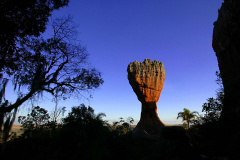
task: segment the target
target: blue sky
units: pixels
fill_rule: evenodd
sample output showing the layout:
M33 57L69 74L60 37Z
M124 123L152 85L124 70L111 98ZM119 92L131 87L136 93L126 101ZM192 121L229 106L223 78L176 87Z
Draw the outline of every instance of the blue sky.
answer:
M101 72L105 83L98 89L92 92L93 97L89 100L83 99L73 99L60 102L60 106L66 106L69 110L72 106L84 103L93 107L96 113L103 112L108 116L104 119L111 121L116 120L120 117L126 118L132 116L135 120L135 124L139 121L141 110L141 104L138 100L129 83L127 77L127 67L130 62L148 59L157 60L163 62L165 69L165 84L158 103L158 114L160 118L164 123L169 124L182 123L181 120L176 120L177 114L185 108L195 111L201 112L202 104L210 97L215 97L217 87L215 73L218 69L217 59L212 48L212 40L213 24L217 19L219 9L223 0L203 0L199 1L187 0L70 0L69 6L61 9L53 13L53 17L66 16L71 15L74 21L78 26L78 38L82 44L86 46L90 55L88 61ZM51 101L46 98L37 103L42 107L47 106L47 110L52 110L54 106Z

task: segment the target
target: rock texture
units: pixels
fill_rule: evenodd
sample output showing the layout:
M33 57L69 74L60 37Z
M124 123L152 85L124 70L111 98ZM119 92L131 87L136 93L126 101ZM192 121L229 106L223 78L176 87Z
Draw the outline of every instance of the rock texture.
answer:
M225 121L233 122L238 121L239 123L240 117L240 0L225 0L219 12L218 19L214 24L213 37L212 45L217 57L220 71L223 82L225 96L223 110L221 118Z
M240 0L225 0L219 12L217 21L214 23L213 38L212 45L217 57L224 88L224 95L223 110L221 114L220 120L226 143L226 146L229 146L229 151L230 155L238 154L239 157L238 151L235 152L239 146L240 142L240 95Z
M153 61L149 59L145 59L144 62L140 63L136 61L129 64L127 69L128 73L128 78L129 82L132 87L138 98L138 99L142 104L141 118L135 129L134 128L133 133L135 137L140 137L153 138L158 138L160 135L162 127L166 126L161 122L161 121L158 116L157 111L157 106L156 104L160 97L160 95L164 85L165 76L165 72L164 67L162 62L154 61Z

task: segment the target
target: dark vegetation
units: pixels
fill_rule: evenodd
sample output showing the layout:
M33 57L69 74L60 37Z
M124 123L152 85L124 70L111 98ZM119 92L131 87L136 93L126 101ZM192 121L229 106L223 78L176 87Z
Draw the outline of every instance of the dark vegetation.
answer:
M188 133L191 139L191 141L194 147L198 150L199 154L203 154L209 157L220 157L229 156L226 149L226 144L224 132L222 129L220 119L224 98L223 86L221 76L219 72L216 72L217 78L217 84L219 85L219 89L217 90L217 94L216 98L211 97L207 99L207 102L203 104L202 109L202 111L206 113L203 117L199 117L196 119L190 121L193 125L188 131Z
M187 152L192 151L188 144L187 139L180 140L176 145L172 145L173 141L161 139L157 141L141 140L136 140L132 138L130 125L134 120L130 117L125 121L122 117L119 122L114 122L112 126L102 119L105 114L101 113L96 115L91 107L86 107L83 103L79 106L73 107L70 113L58 123L51 121L51 118L46 110L38 106L33 108L31 112L26 116L19 116L18 120L22 125L24 133L17 137L12 137L9 141L2 157L2 159L17 159L21 158L28 159L190 159L185 157L185 154L192 154L195 152L187 153Z
M184 111L183 112L179 112L177 117L178 118L176 119L181 118L184 120L182 121L187 121L187 125L186 129L189 129L190 128L190 124L191 120L198 116L200 114L196 111L190 112L190 110L189 110L185 108L184 107Z
M163 131L163 137L158 140L133 139L131 133L131 125L134 120L130 117L125 121L122 117L111 125L102 119L106 115L103 113L95 114L93 108L87 107L83 104L79 106L73 107L66 117L61 119L51 117L48 111L38 106L33 108L31 112L26 116L19 116L18 120L22 125L24 133L17 137L13 132L9 138L8 143L3 155L3 159L13 159L23 157L26 159L110 159L195 159L204 159L203 156L212 159L223 156L228 156L224 148L224 142L220 140L222 137L219 121L224 95L220 76L217 72L218 79L217 81L220 86L216 98L210 98L203 105L204 116L193 119L187 118L193 125L184 132L176 128L171 128ZM180 112L179 117L185 117L185 112ZM196 115L188 110L189 115ZM59 114L65 110L63 109Z
M11 0L2 0L0 3L0 17L4 27L0 32L0 91L0 135L3 141L2 143L6 145L6 141L9 136L9 132L15 119L18 108L25 102L31 99L36 99L44 93L47 93L55 97L66 99L72 96L81 96L84 91L88 91L99 87L103 82L101 75L95 68L92 68L87 65L87 60L88 54L85 47L78 43L76 35L76 28L70 17L64 18L58 18L52 21L52 37L44 38L43 33L45 32L48 19L53 11L67 5L69 0L29 0L25 1ZM11 81L18 96L15 102L9 102L4 95L9 81Z
M26 159L201 159L201 154L210 157L229 156L229 152L224 148L229 147L227 141L235 140L225 136L226 131L222 131L220 120L221 112L223 107L224 95L220 75L218 74L218 82L221 86L216 98L210 98L203 105L204 116L194 120L190 118L186 118L188 125L187 134L178 139L176 135L167 134L158 140L145 140L133 139L131 135L131 126L133 119L129 118L126 122L121 117L119 122L114 122L112 126L102 119L104 113L95 114L93 109L82 104L73 108L67 116L61 120L57 120L57 111L52 118L48 111L38 106L33 108L31 112L26 116L21 116L17 119L22 125L24 132L19 136L13 133L9 134L11 128L15 119L18 108L25 102L46 92L54 97L65 99L74 95L80 95L85 91L99 87L103 82L100 72L95 69L86 66L87 58L87 53L86 48L77 43L75 27L69 17L56 19L52 22L53 32L53 36L46 39L41 36L45 32L48 19L54 10L67 6L69 0L1 0L0 5L0 16L2 28L0 32L0 113L1 159L17 159L21 158ZM5 97L5 90L10 80L14 85L14 90L18 93L18 97L15 102L10 103ZM185 119L183 112L178 116ZM195 124L189 128L190 123ZM171 131L177 128L170 128ZM169 129L164 132L168 133Z

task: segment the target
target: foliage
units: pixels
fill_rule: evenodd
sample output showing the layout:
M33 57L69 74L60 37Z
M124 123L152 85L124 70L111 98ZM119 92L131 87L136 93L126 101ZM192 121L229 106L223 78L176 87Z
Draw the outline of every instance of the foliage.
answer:
M27 0L23 1L13 0L0 0L0 18L2 26L0 32L0 134L3 135L3 134L8 135L11 128L11 123L8 123L15 119L8 121L10 114L12 118L15 118L16 114L17 107L14 107L6 111L6 109L10 103L5 98L5 89L10 76L21 69L22 65L24 65L29 61L28 54L23 52L20 52L21 50L20 44L24 44L30 37L37 37L45 31L48 18L54 10L58 9L67 5L69 1L67 0ZM21 105L20 96L17 102L17 106ZM39 61L36 58L35 61ZM8 77L4 77L5 74ZM5 117L6 121L3 121Z
M188 125L185 121L182 125L182 126L184 129L188 129Z
M198 117L194 122L193 128L192 126L189 131L188 130L190 137L191 135L192 142L197 148L206 154L211 155L221 155L226 154L225 148L224 145L225 145L224 140L225 135L223 135L223 131L219 121L220 119L221 114L223 105L224 98L224 94L221 76L218 71L217 73L216 71L217 79L216 81L219 86L219 88L217 91L216 98L208 98L206 104L205 102L202 106L202 111L205 112L204 116L202 117Z
M58 123L59 120L61 123L61 117L63 117L65 112L66 112L66 107L59 107L58 109L57 105L54 110L51 114L50 117L51 117L51 121L55 123Z
M6 86L8 82L8 79L4 78L1 78L0 76L0 84L1 82L0 87L0 108L4 108L8 106L9 104L10 103L6 100L5 99L5 92ZM4 123L5 114L4 112L0 112L0 134L2 131L2 127L3 121Z
M13 137L14 137L14 134L10 134L10 131L13 124L14 123L17 111L17 109L15 109L11 112L7 113L0 112L0 142L2 145L0 151L3 153L6 147L6 142ZM5 89L8 82L8 79L2 78L0 76L0 83L1 81L0 88L0 108L4 108L8 106L9 104L10 103L6 100L5 99ZM5 125L2 125L3 124Z
M119 135L115 130L102 119L105 114L101 113L99 114L95 114L93 108L85 106L84 104L80 104L79 106L73 107L66 117L63 119L63 123L59 125L51 126L47 123L43 123L36 132L36 126L34 126L35 129L29 129L27 128L21 136L9 141L5 154L1 159L9 159L10 153L12 159L20 158L24 157L26 159L104 159L124 159L128 160L137 159L186 159L185 155L190 151L188 150L184 150L183 143L179 141L181 150L177 152L170 147L172 142L161 140L157 141L141 140L136 140L132 138L131 133ZM121 117L117 126L125 126L125 124L132 124L134 118L128 117L126 121ZM47 115L47 113L39 107L34 107L36 108L33 113L38 112L38 114L31 114L34 115ZM38 123L42 116L36 116ZM32 133L31 136L26 136L27 131L28 132ZM29 124L35 124L35 121Z
M203 107L202 111L205 112L206 112L204 116L203 118L202 116L203 123L211 122L216 121L218 121L220 117L222 109L223 104L217 99L216 99L212 97L213 98L208 98L207 100L208 102L203 104L202 109Z
M70 32L71 32L73 28L69 28L70 18L65 19L59 19L55 21L53 26L54 32L54 36L45 40L42 38L33 38L21 46L21 50L19 52L24 55L26 59L19 59L20 66L13 76L14 88L18 90L19 97L16 102L9 106L5 108L0 108L2 112L10 112L12 109L17 108L24 102L35 95L43 92L44 91L49 93L53 95L59 95L63 98L67 98L73 94L79 95L80 92L95 88L102 84L101 74L93 68L88 69L83 66L85 62L88 55L85 48L79 44L75 44L66 36L71 36ZM28 92L24 94L21 90L22 86L23 87L27 88Z
M114 121L112 127L111 127L113 132L114 132L118 135L123 135L128 133L132 130L131 125L133 124L134 120L132 117L128 117L126 123L125 121L122 117L118 118L121 120L119 121Z
M5 113L1 116L5 118L5 121L3 127L0 126L0 145L1 143L0 148L1 153L3 153L5 151L6 147L7 141L10 140L15 137L16 134L15 133L11 133L10 135L10 131L15 120L16 115L17 111L16 108L13 112L9 113Z
M42 36L46 29L47 22L53 11L67 5L70 0L30 0L24 1L4 0L0 2L0 17L4 27L0 32L1 41L0 46L0 81L2 82L0 85L0 126L2 127L5 114L19 108L23 103L37 95L42 95L45 91L55 96L57 95L64 99L74 95L81 95L82 92L99 87L103 82L101 75L97 70L86 65L88 54L85 47L78 43L76 37L76 28L71 21L71 17L55 19L52 23L52 28L53 30L52 37L44 38ZM14 90L17 91L18 97L15 102L10 104L4 97L7 82L11 79L14 85Z
M53 11L62 7L68 5L69 0L27 0L23 1L11 0L2 0L0 3L0 18L3 27L0 32L0 82L0 134L4 137L8 137L12 122L15 118L17 109L26 101L35 96L43 94L43 92L47 92L55 96L57 95L65 99L73 95L81 95L81 92L96 88L103 83L100 73L95 68L91 68L86 65L88 55L85 47L78 43L76 43L76 27L71 22L70 18L63 18L55 19L52 24L53 36L45 39L40 35L45 32L47 22ZM41 119L46 113L45 111L36 109L36 113L40 113L40 115L30 115L27 117L22 117L21 121L28 126L32 126L29 123L35 122L35 126L43 126L42 121L37 122L37 119ZM7 82L11 79L14 85L14 90L17 91L18 97L15 102L10 104L6 98L5 100L5 93Z
M193 122L197 125L211 125L213 122L213 124L218 123L218 122L220 118L223 106L224 96L223 86L221 76L219 72L216 72L217 78L217 80L216 81L219 86L219 89L217 89L216 99L212 97L207 99L207 102L202 105L202 112L206 112L205 113L203 117L200 117Z
M35 128L39 128L41 126L48 124L49 122L50 117L46 110L43 108L39 108L41 107L37 106L33 108L30 114L28 114L26 118L26 116L19 116L18 118L18 122L23 125L22 126L25 130L28 129Z
M13 78L14 88L18 93L18 98L14 103L0 107L0 115L10 112L14 109L18 109L24 102L37 95L41 95L44 92L48 92L54 96L58 96L64 99L74 95L81 96L82 92L99 87L103 82L101 75L95 68L91 68L86 65L85 66L88 54L85 47L81 46L81 44L76 44L74 39L72 39L75 32L74 27L70 25L71 21L70 17L67 18L57 19L53 22L53 28L54 32L53 36L47 39L40 37L36 38L32 37L27 40L19 46L18 52L22 55L18 60L18 69L14 73L12 77ZM4 92L6 87L6 82L1 90L2 97L4 97ZM3 104L8 101L4 99ZM2 120L0 125L2 127ZM0 119L2 119L1 115Z
M101 126L107 123L108 122L103 121L102 118L107 115L103 114L105 113L100 113L96 115L94 112L94 109L89 106L87 108L84 104L80 104L82 105L76 107L72 107L72 109L70 113L68 113L68 116L63 119L63 125L69 128L81 127L85 127L89 125L101 125Z
M19 69L19 65L22 63L19 63L19 59L26 57L23 53L19 53L19 49L17 44L24 43L26 39L30 36L38 37L42 33L46 30L46 25L48 21L48 17L50 17L53 11L62 7L68 5L69 0L26 0L22 1L16 0L1 0L0 5L0 16L2 27L0 31L0 54L1 52L0 61L0 72L4 71L4 72L8 74L12 74Z
M28 159L39 159L43 158L42 156L46 152L45 159L57 159L66 158L75 159L82 154L86 157L89 151L87 151L93 147L96 149L96 144L102 144L106 139L111 138L111 134L106 122L102 119L105 115L104 113L100 113L96 115L91 107L87 107L83 104L79 105L81 106L73 107L70 113L63 120L63 124L55 125L55 123L49 122L50 117L45 109L38 107L38 106L33 108L31 113L26 116L19 116L19 121L23 124L24 132L21 136L9 142L6 154L10 151L12 152L14 150L16 154L22 155L25 150L28 150ZM52 149L55 152L51 152Z
M179 112L177 117L178 118L176 119L181 118L184 120L182 121L187 121L188 125L188 130L190 127L190 123L192 123L191 120L196 118L199 114L197 111L190 112L190 110L189 110L185 108L184 107L184 111L183 112Z

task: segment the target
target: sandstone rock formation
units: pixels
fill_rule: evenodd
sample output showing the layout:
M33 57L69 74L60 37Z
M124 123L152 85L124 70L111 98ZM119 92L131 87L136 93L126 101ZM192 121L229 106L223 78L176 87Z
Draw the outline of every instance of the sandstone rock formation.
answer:
M133 133L137 138L137 136L150 138L159 137L161 132L162 127L166 126L161 122L161 121L158 116L157 111L157 106L156 104L160 97L160 95L164 85L165 76L165 72L164 67L162 62L154 61L153 61L149 59L145 59L144 62L140 63L136 61L129 64L127 69L128 73L128 78L129 82L137 96L139 101L142 103L142 107L141 116L140 120L136 127L133 131Z
M224 101L223 110L221 118L225 121L231 122L231 123L235 122L239 122L240 118L240 0L225 0L219 12L218 19L214 24L213 37L212 45L217 57L224 88Z
M225 0L219 12L218 19L214 24L213 37L212 45L217 57L224 88L224 96L223 109L221 114L220 121L224 139L227 144L224 146L229 146L228 150L228 154L234 157L234 155L239 155L238 149L240 142L240 108L240 0Z

